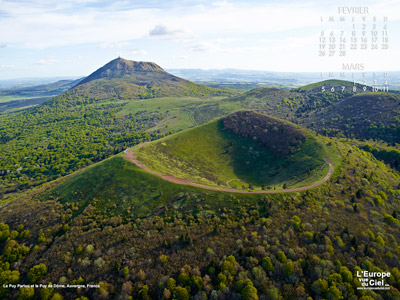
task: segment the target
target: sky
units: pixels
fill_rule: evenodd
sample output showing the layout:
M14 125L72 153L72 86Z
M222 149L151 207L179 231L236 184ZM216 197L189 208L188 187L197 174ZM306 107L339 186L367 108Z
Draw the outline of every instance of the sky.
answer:
M190 68L211 69L234 68L238 69L295 72L341 72L343 65L361 67L367 72L400 70L400 0L359 1L301 0L242 1L150 0L146 1L108 0L0 0L0 80L16 78L70 76L86 76L118 56L132 60L155 62L164 68ZM388 49L365 49L350 50L351 26L350 17L355 17L357 34L361 35L362 25L366 23L367 38L371 39L372 24L377 24L379 37L386 23L388 38ZM320 56L320 34L323 29L326 34L335 33L338 42L341 31L347 38L345 56L339 57L338 50L332 57ZM338 14L338 7L367 7L369 14ZM338 22L341 15L347 17L343 23ZM330 16L335 18L334 22L327 22Z

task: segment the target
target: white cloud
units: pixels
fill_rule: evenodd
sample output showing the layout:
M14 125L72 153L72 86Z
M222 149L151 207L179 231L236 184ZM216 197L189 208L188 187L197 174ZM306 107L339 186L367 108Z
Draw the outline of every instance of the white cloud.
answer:
M135 55L142 56L147 55L147 51L145 50L134 50L129 52L126 54L131 55Z
M215 40L216 42L221 44L224 43L231 43L240 41L244 41L243 40L242 38L219 38Z
M46 59L40 59L39 61L35 62L35 64L42 65L48 65L53 64L57 62L58 61L53 58L48 58Z
M8 46L5 44L0 44L0 49L5 48Z
M191 38L191 37L188 32L181 28L172 28L168 26L159 24L152 28L149 32L149 37L165 39L182 40L186 40Z
M17 68L13 65L0 65L0 69L5 69L6 70L13 69Z
M135 58L148 55L148 53L146 50L140 49L127 49L129 50L120 51L116 53L116 56L122 57L128 59L135 59Z
M173 35L180 32L180 31L168 29L166 26L162 25L157 25L152 29L150 30L149 34L150 36L154 36L158 37L159 36L163 37L164 36L168 36Z
M97 47L100 48L104 49L107 48L122 48L130 44L127 42L116 42L112 43L104 42L102 43Z
M193 52L215 52L219 49L218 48L215 44L212 44L208 42L200 42L189 46L188 49Z
M188 50L192 52L216 53L245 53L255 51L265 50L269 49L267 47L253 46L224 46L219 43L215 41L209 41L207 42L201 42L188 46Z
M173 59L176 60L185 60L189 57L187 56L173 56Z

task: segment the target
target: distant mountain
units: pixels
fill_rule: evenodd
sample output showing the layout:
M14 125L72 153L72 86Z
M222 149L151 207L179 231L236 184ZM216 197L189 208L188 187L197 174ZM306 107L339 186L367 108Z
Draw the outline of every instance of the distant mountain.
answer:
M64 92L64 91L73 87L80 83L80 81L84 78L78 78L80 79L70 80L60 80L56 82L42 85L35 86L27 88L22 89L20 90L33 91L48 91L56 94Z
M60 94L77 85L82 79L82 78L74 80L64 79L49 83L45 83L37 85L29 86L19 86L15 87L5 88L0 91L0 96L9 96L19 98L27 97L48 96L54 96Z
M231 92L224 90L212 88L197 84L170 74L164 71L161 67L154 63L150 62L138 62L117 58L103 66L81 81L72 89L68 93L68 97L73 97L90 98L98 100L109 99L125 99L150 98L166 96L193 96L200 97L222 95L230 94Z
M14 87L10 86L8 88L4 88L0 90L0 112L2 112L13 109L20 109L28 106L37 105L42 103L70 89L78 84L82 79L83 78L72 80L65 79L54 82L48 83L42 83L38 85L28 86L21 84Z
M6 90L11 90L20 89L28 87L33 87L41 85L51 84L59 81L70 80L72 80L70 81L82 79L82 77L80 76L64 76L60 77L44 77L24 78L10 79L4 80L0 80L0 89L1 91Z
M118 58L111 61L81 81L79 84L84 84L91 81L104 78L109 79L123 78L125 76L139 75L153 77L152 75L161 75L161 73L166 73L161 67L154 63L150 62L138 62L134 61L126 60L122 58Z

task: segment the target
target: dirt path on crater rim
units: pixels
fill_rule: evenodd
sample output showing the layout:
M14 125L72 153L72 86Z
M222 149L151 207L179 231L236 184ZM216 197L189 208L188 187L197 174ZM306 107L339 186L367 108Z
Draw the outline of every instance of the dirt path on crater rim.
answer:
M281 193L296 192L308 190L318 186L322 184L328 180L332 174L334 170L333 166L329 161L329 170L326 176L318 182L308 186L297 188L288 189L282 190L261 190L255 191L239 190L223 188L212 187L191 182L187 180L183 179L176 178L172 176L168 175L164 175L160 173L150 169L136 159L134 154L134 150L126 151L125 149L124 153L124 157L137 166L144 170L161 178L170 182L179 184L192 186L209 190L226 192L237 193L260 194L270 194ZM149 143L150 142L146 142L141 144L134 148L135 150Z

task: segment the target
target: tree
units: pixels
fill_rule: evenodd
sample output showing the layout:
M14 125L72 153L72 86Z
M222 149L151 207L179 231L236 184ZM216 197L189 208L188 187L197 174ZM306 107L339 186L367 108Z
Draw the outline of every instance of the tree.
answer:
M151 300L150 296L148 294L149 289L148 285L144 285L139 291L138 295L138 299L141 300Z
M176 287L174 294L176 300L189 300L190 296L186 288L178 286L179 287Z
M20 289L19 294L18 300L28 300L33 298L34 296L34 288L32 287L25 287Z
M2 270L0 266L0 298L4 297L9 293L9 289L4 287L4 285L9 284L14 284L19 283L20 279L20 275L19 271L15 270ZM0 261L0 265L1 267L1 263Z
M191 282L192 280L192 286L194 286L197 291L201 290L203 287L203 281L202 277L196 275L192 275Z
M18 244L18 242L14 240L9 240L4 248L3 253L3 260L12 263L17 261L21 259L26 255L28 254L30 250L28 246Z
M84 251L83 247L79 245L76 249L75 252L78 256L79 255Z
M10 234L9 227L7 224L0 222L0 242L4 241L5 240L9 237Z
M267 256L262 259L262 266L266 272L273 272L275 269L271 261L270 257Z
M189 275L183 272L179 275L178 280L179 282L185 286L190 286L191 282L190 277Z
M171 291L165 288L163 292L163 299L167 299L167 300L171 298Z
M235 257L231 255L232 256L228 256L228 258L224 261L222 266L221 269L224 274L230 275L234 275L236 274L236 270L235 267L236 261Z
M38 236L38 243L46 243L46 241L47 241L45 236L43 232L40 232Z
M322 279L318 279L311 285L311 289L315 294L320 296L328 290L328 283L326 280Z
M63 298L59 293L55 293L51 299L52 300L63 300Z
M331 285L326 293L326 299L331 300L336 300L343 299L342 294L342 292L334 285Z
M244 299L245 300L258 300L259 298L257 294L257 290L254 286L250 279L247 279L246 281L246 285L242 291L241 294Z
M340 273L342 278L344 282L349 282L350 284L353 280L353 276L351 272L349 271L347 267L343 266L341 266L340 269Z
M279 251L277 254L277 260L282 263L286 262L287 258L284 252L283 251Z
M146 277L146 274L141 268L137 274L138 279L142 281L144 281Z
M40 264L35 266L31 268L28 274L28 278L29 282L34 283L35 283L43 277L47 272L47 267L45 264L41 263Z
M268 299L273 300L278 300L279 298L279 292L277 288L273 287L273 288L268 289L266 293L266 294L268 297Z
M218 289L222 291L225 289L228 283L227 280L227 276L225 274L221 273L220 272L217 276Z
M167 289L172 292L174 291L176 287L176 283L175 279L171 278L170 277L167 281L166 286Z
M125 278L129 275L130 271L128 267L126 266L125 266L122 271L123 271L123 274Z
M285 265L285 272L286 276L289 276L295 273L294 265L292 261L290 260L288 260Z
M54 292L54 288L52 288L46 287L48 288L44 288L40 290L40 299L43 300L49 300L53 294ZM48 284L51 285L51 283Z

